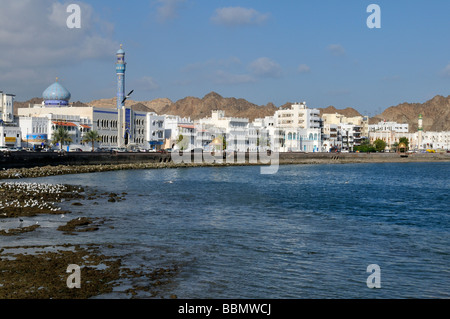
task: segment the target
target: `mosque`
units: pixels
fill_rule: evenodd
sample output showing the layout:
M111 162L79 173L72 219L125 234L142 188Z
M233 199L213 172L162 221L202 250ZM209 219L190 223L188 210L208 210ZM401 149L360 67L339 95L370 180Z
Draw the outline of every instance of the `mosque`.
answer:
M69 105L69 101L71 97L71 93L64 87L58 82L58 78L56 78L56 82L51 85L43 92L42 96L44 100L44 105L47 106L56 106L60 107L63 106L67 106Z
M136 147L148 149L150 136L147 125L152 116L157 115L152 113L134 111L129 107L125 107L125 72L126 68L125 53L122 46L116 53L117 97L117 105L110 108L104 108L89 106L85 107L75 106L70 103L71 93L57 80L42 93L43 100L42 104L31 105L27 108L18 108L19 122L23 137L22 141L29 145L45 147L51 145L53 131L62 126L66 128L72 139L71 147L82 146L82 141L85 133L91 130L97 131L100 137L99 147L108 148L127 148Z

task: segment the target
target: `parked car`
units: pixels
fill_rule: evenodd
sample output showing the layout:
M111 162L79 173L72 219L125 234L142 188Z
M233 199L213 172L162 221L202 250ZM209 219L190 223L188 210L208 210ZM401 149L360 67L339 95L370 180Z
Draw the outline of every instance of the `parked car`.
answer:
M6 147L2 146L0 146L0 151L4 152L8 152L10 150Z
M113 148L112 151L119 152L127 152L127 149L125 148Z

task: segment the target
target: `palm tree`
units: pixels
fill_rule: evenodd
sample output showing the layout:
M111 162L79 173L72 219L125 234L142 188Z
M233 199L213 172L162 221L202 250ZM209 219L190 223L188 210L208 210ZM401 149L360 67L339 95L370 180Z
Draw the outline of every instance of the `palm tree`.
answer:
M53 138L52 143L57 144L55 143L60 143L60 146L61 150L64 143L67 142L69 143L73 141L72 140L69 133L68 132L64 127L60 126L55 130L53 134Z
M92 152L94 152L94 146L95 142L99 142L101 139L97 131L91 130L84 135L82 142L85 143L91 143L92 147Z

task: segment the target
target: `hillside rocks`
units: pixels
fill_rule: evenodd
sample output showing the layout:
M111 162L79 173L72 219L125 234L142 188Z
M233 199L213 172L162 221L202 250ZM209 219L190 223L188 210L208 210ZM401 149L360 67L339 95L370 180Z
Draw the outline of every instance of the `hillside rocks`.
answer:
M125 105L131 107L134 111L155 112L158 114L165 114L176 115L184 117L189 117L193 120L211 116L211 110L224 110L226 116L249 118L250 122L257 118L262 118L266 116L273 116L275 111L279 109L290 108L292 103L288 102L278 107L270 102L265 105L257 105L241 98L227 97L223 97L219 94L215 92L210 92L202 98L189 96L174 102L167 98L159 98L148 101L137 101L130 99L126 100ZM371 118L369 124L375 124L383 120L409 124L410 132L417 132L417 122L418 114L423 114L423 123L425 131L446 131L450 130L450 96L445 97L438 95L424 103L402 103L396 106L392 106L388 108L382 113ZM314 106L309 107L319 109L321 114L332 114L336 113L341 114L347 117L360 116L361 114L356 109L348 107L343 109L338 109L333 106L322 108ZM85 104L81 102L75 102L74 106L85 106L87 105L104 108L116 108L116 98L94 100ZM17 116L17 108L26 107L30 104L40 104L43 98L34 98L24 102L15 102L15 113Z
M399 123L409 123L409 132L416 132L418 128L418 115L423 114L423 127L424 131L450 131L450 95L446 97L438 95L424 103L403 103L396 106L392 106L386 109L385 111L371 119L371 124L384 120L389 121L395 121Z
M242 117L247 118L251 121L258 117L272 116L278 108L271 103L261 106L254 104L243 99L238 99L233 97L225 98L215 92L210 92L202 98L192 97L187 97L165 107L161 111L162 114L168 114L177 115L194 119L198 119L211 116L211 111L216 110L224 110L226 116L235 117Z

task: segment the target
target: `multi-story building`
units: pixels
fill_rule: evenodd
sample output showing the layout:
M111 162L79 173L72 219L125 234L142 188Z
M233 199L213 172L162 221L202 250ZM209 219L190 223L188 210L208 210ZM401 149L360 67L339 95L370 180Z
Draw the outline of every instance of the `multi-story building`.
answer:
M165 130L164 125L165 117L157 114L153 112L146 113L147 128L146 135L147 133L146 140L148 141L150 149L155 150L161 150L163 147L165 139Z
M41 148L45 147L48 143L50 130L48 117L18 117L18 123L21 131L22 139L22 146L29 148Z
M0 147L22 147L21 140L21 132L20 128L16 125L8 125L2 124L4 125L0 125Z
M408 133L409 131L409 124L405 123L390 122L382 121L377 124L369 125L369 132L387 131L391 131L401 133Z
M279 147L277 151L286 152L293 151L316 152L321 151L321 126L320 111L317 109L307 109L306 102L293 104L290 109L277 110L274 116L275 126L278 130L275 134L275 139L278 143Z
M225 112L220 110L212 111L211 117L204 118L197 121L197 124L201 129L210 130L215 127L216 135L220 134L222 138L226 140L226 150L230 151L245 152L249 150L249 137L248 133L249 119L247 118L225 117ZM256 145L256 140L254 142Z
M0 146L5 147L21 147L21 133L20 129L17 124L14 120L14 99L15 95L11 94L4 93L0 90Z
M322 151L327 152L331 150L340 150L342 147L342 137L340 129L338 124L325 124L323 129L322 150Z
M194 147L195 143L195 135L196 137L195 127L193 122L188 116L187 118L174 115L163 115L164 119L164 134L165 140L164 149L190 149ZM177 146L178 142L182 142L181 144Z
M251 123L251 127L252 127L256 130L257 138L257 150L279 150L280 140L280 130L276 128L275 124L275 120L274 116L267 116L264 118L257 118ZM281 142L284 143L284 135Z
M15 95L11 94L3 93L3 91L0 91L0 124L5 123L13 123L14 121L14 99Z
M352 151L354 147L361 145L362 141L369 138L369 124L368 126L369 118L366 116L358 116L348 117L337 113L332 114L322 114L324 133L326 135L323 140L324 151L329 151L329 149L342 149Z
M350 151L353 151L355 146L360 146L362 141L362 127L359 125L349 124L345 123L341 123L338 127L342 138L342 149Z
M450 150L450 131L444 131L438 132L428 131L422 133L422 148L418 147L418 149L441 149Z
M276 111L274 116L275 118L275 125L280 128L300 128L305 129L316 128L320 128L320 111L317 109L309 109L306 105L306 101L305 102L292 104L290 109L281 109Z

